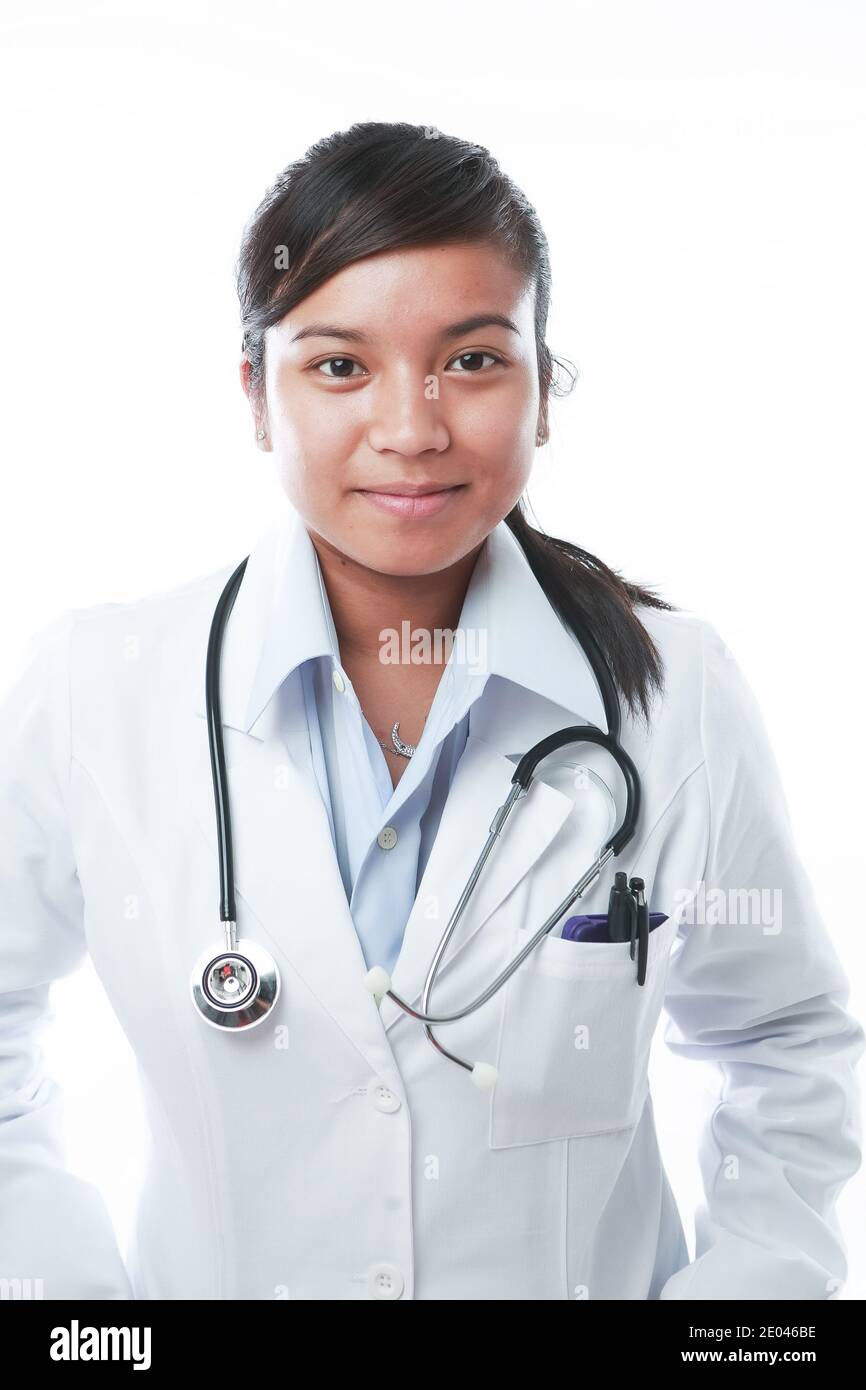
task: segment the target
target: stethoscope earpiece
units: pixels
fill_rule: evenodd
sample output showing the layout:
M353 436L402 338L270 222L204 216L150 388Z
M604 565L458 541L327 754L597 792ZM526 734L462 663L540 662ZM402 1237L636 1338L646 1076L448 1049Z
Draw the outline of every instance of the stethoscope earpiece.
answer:
M381 966L374 966L365 974L363 982L366 988L374 997L379 1005L381 999L391 990L391 975Z
M470 1074L473 1084L480 1090L485 1091L492 1090L495 1086L498 1079L498 1071L494 1065L483 1062L476 1062L472 1068Z

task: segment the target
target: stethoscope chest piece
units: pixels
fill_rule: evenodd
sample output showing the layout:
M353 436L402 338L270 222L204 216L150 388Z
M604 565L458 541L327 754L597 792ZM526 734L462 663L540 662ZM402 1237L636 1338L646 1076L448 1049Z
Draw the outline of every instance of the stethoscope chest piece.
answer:
M218 1028L235 1031L252 1028L262 1022L272 1011L280 993L280 978L276 963L268 952L256 942L241 939L235 942L233 949L207 949L196 960L190 979L191 994L196 1008L205 1021Z

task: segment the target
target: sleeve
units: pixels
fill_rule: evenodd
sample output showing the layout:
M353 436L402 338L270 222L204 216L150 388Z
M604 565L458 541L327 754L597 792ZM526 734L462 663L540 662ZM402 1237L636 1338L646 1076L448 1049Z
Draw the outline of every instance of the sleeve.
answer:
M703 622L701 732L709 813L708 849L702 878L682 924L669 967L664 1038L672 1053L717 1064L720 1079L698 1150L704 1198L696 1214L695 1260L669 1277L658 1295L662 1299L820 1300L836 1295L847 1277L847 1253L834 1208L842 1187L861 1164L861 1118L856 1066L865 1046L863 1029L847 1010L848 982L816 906L811 886L797 855L780 776L754 695L715 628Z
M11 1298L130 1299L134 1297L109 1215L98 1189L67 1172L62 1127L62 1096L56 1083L44 1071L38 1033L52 1017L48 992L52 979L68 974L83 962L86 953L82 893L75 866L65 799L70 766L68 646L77 611L70 609L32 639L24 670L0 704L0 1288Z

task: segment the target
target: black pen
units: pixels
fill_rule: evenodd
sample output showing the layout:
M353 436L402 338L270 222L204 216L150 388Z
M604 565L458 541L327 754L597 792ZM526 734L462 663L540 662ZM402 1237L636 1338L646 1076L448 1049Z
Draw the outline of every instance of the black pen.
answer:
M627 885L627 875L620 871L615 874L614 883L610 891L608 909L608 940L614 942L628 940L630 932L630 905L633 901Z
M648 906L645 899L645 884L643 878L633 877L629 882L629 887L634 895L634 901L636 905L635 919L631 939L631 956L634 960L635 950L635 934L637 938L637 957L638 961L637 980L639 985L644 985L646 977L648 953L649 917Z

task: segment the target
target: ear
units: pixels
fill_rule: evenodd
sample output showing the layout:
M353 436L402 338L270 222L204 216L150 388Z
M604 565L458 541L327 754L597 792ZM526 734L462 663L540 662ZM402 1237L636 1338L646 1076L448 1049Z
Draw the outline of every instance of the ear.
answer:
M270 451L270 441L268 436L267 423L262 404L254 399L251 388L251 363L244 352L239 364L239 374L241 385L250 405L256 436L256 446L264 451ZM259 438L259 431L264 431L264 438Z
M539 406L536 431L536 447L541 447L547 444L549 439L548 399L545 397Z

